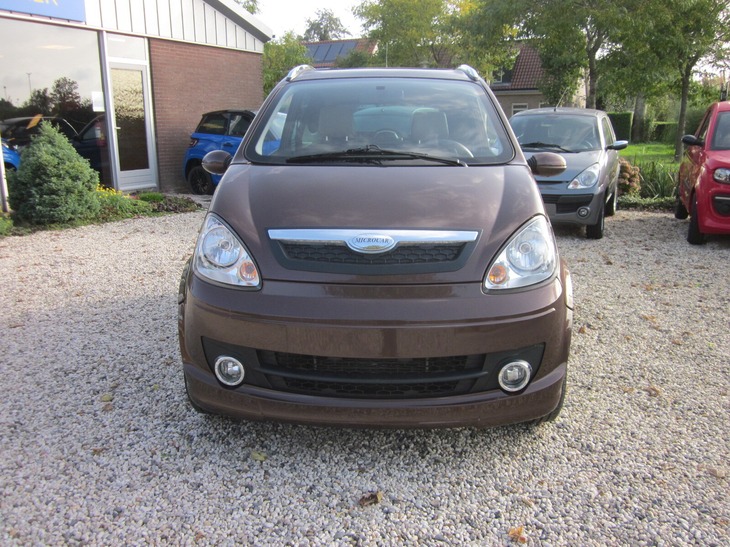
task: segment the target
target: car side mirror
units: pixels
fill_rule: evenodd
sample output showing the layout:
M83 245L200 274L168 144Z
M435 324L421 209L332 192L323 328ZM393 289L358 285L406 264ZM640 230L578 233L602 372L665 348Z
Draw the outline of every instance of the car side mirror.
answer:
M607 146L607 150L622 150L628 147L629 142L625 140L618 140L613 143Z
M704 140L693 135L684 135L681 140L685 144L691 146L704 146L705 143Z
M555 176L561 174L566 168L566 162L563 156L550 152L539 152L531 156L527 162L533 174L540 176L547 177Z
M227 152L220 150L215 150L207 153L202 160L202 166L208 173L216 175L223 175L232 161L232 156Z

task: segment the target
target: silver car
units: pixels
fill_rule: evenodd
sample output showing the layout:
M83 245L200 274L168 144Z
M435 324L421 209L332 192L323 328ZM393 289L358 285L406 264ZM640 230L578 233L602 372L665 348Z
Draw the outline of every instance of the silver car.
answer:
M587 238L598 239L603 237L605 216L613 215L616 209L618 193L619 157L618 151L627 147L629 141L617 140L609 117L605 112L599 110L559 107L552 107L529 110L517 113L511 118L510 123L528 161L535 152L549 151L561 154L565 159L568 168L558 176L535 176L549 219L554 223L564 223L585 225Z

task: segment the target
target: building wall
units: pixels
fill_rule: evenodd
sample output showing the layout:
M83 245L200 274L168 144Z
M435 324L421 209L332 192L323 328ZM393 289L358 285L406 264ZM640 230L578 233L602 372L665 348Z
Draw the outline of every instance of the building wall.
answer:
M182 164L190 136L204 112L233 108L257 109L263 101L262 76L262 58L260 54L229 49L189 44L173 41L150 39L150 61L157 144L160 191L166 192L190 192L182 173Z
M538 108L545 103L545 99L543 95L537 91L531 92L525 92L495 91L495 95L508 118L515 112L516 107L517 111L522 110Z

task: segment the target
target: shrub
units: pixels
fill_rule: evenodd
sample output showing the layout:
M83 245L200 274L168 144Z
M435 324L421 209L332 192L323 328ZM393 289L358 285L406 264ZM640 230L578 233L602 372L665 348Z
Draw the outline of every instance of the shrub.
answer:
M146 201L135 199L117 190L108 187L98 186L96 191L100 204L100 209L95 219L101 222L106 222L139 216L153 212L153 208L152 204Z
M4 213L0 213L0 236L6 236L11 233L13 228L13 224L12 220L9 216Z
M35 225L57 224L93 218L99 210L99 201L97 197L98 174L89 165L87 160L81 158L68 140L50 124L42 123L37 134L29 146L23 150L20 168L15 172L9 174L8 185L9 203L17 220Z
M676 180L677 170L675 165L654 161L642 163L640 168L641 174L641 185L640 196L644 198L674 198L677 184Z
M620 158L620 168L618 184L619 191L619 195L639 195L640 192L641 182L640 168L631 164L629 161L624 158Z

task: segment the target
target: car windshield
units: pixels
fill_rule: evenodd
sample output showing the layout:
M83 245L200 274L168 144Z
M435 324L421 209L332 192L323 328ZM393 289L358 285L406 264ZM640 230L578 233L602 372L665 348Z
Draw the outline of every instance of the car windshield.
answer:
M713 150L730 150L730 111L726 111L724 112L719 112L717 117L711 148Z
M470 82L434 79L394 78L336 78L324 80L296 82L285 87L263 114L261 121L243 153L250 162L271 164L332 164L351 163L357 165L379 164L453 166L502 163L511 160L515 151L486 92L478 85Z
M597 118L590 116L576 116L559 113L548 113L544 114L534 114L512 117L510 123L522 148L527 149L550 149L554 151L571 152L579 152L597 150L601 149L601 141L598 129Z

